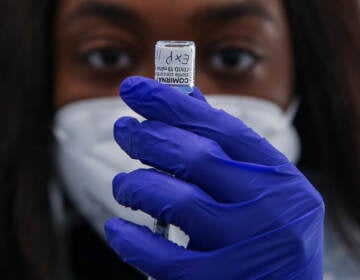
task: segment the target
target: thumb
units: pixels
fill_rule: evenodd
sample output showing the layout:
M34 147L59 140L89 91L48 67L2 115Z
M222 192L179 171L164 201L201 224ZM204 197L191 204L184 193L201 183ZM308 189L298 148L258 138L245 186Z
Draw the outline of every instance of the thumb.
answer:
M112 218L105 223L105 232L107 241L120 258L125 262L135 267L149 275L159 280L166 279L177 274L177 270L183 266L179 262L185 261L187 252L185 248L179 246L165 239L161 236L150 231L147 227L134 224L119 218Z
M200 90L196 87L195 86L193 90L190 94L190 96L191 96L199 100L203 101L207 103L207 101L205 97Z

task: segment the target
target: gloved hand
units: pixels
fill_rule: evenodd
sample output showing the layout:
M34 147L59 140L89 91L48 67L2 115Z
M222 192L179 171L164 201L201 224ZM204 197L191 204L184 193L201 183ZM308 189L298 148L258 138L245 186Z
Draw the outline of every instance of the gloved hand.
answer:
M183 248L141 226L136 225L118 218L110 219L105 226L108 243L124 261L138 268L159 280L168 279L322 279L323 228L324 205L320 195L298 169L279 152L240 120L221 110L214 109L204 101L178 92L153 80L139 77L131 77L124 81L120 90L122 99L135 111L148 119L140 124L135 118L121 117L114 125L114 135L117 142L131 157L156 168L136 170L128 174L118 174L113 181L114 196L119 203L135 210L140 209L154 217L181 228L191 238L188 247Z

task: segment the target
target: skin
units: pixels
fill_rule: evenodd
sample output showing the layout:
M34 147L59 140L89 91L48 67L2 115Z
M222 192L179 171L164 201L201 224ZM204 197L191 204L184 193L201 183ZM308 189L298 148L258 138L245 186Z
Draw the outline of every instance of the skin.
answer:
M205 94L221 93L246 95L270 100L285 109L291 99L294 73L292 50L286 15L281 0L162 0L145 1L141 0L60 0L55 27L56 91L55 102L58 109L67 104L82 99L117 95L119 85L124 78L133 75L154 76L154 45L157 40L194 40L197 46L196 84ZM101 9L104 4L111 9Z

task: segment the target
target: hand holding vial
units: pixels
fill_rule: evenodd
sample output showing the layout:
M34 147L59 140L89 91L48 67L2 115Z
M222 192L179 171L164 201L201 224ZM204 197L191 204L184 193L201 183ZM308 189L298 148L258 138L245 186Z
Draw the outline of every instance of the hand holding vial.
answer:
M108 242L123 260L159 280L166 279L255 279L263 277L274 279L322 279L322 253L324 205L321 196L295 166L282 154L240 120L221 110L214 109L201 98L195 98L193 94L187 95L151 79L139 77L130 77L123 82L120 89L120 96L128 106L148 120L141 123L130 117L122 117L115 123L114 136L120 147L131 157L157 169L142 169L127 173L120 173L113 180L114 197L121 204L135 210L139 209L166 223L180 227L191 238L187 248L179 246L144 227L116 218L109 220L105 227ZM197 88L193 90L199 96Z

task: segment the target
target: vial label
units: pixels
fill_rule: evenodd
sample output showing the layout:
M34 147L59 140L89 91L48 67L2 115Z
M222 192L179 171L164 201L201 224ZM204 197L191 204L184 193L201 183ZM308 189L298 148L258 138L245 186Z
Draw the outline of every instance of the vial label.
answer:
M155 79L161 83L166 84L173 87L186 87L192 89L194 86L195 56L195 44L190 41L178 42L180 41L160 41L156 43L155 58Z

